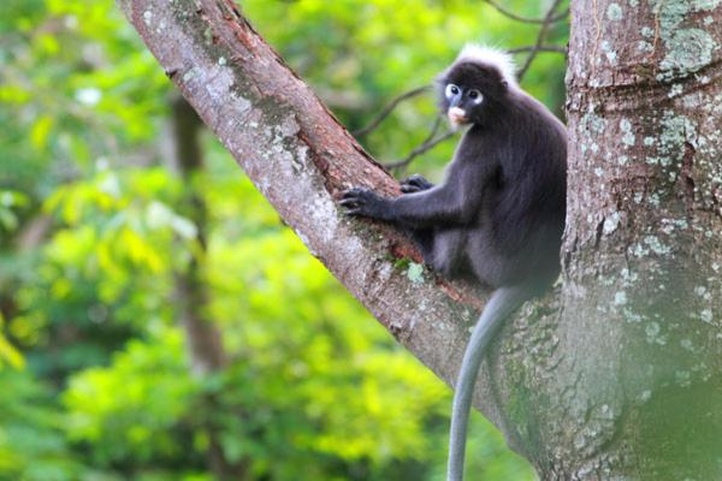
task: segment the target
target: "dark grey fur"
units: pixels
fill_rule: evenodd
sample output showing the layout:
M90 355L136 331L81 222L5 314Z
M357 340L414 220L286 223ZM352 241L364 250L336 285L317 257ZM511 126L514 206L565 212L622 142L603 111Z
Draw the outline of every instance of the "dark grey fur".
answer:
M503 322L521 303L547 289L559 274L559 254L565 219L566 185L566 132L564 126L540 103L521 90L513 79L508 78L507 65L499 65L492 60L462 54L439 79L442 111L465 115L464 123L471 124L459 144L442 183L434 186L418 175L401 183L404 194L396 198L385 198L368 189L357 188L346 191L341 202L349 214L388 221L411 235L419 246L426 262L434 269L448 277L469 275L495 290L472 335L459 376L454 404L448 480L462 479L468 411L478 368L489 343Z

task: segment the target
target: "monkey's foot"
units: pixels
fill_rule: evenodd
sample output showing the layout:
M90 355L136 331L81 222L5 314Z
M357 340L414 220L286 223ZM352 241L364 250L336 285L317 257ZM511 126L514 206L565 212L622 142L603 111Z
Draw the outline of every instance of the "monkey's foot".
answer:
M431 183L422 176L418 174L415 174L399 182L402 193L413 193L422 191L427 190L433 187L433 184Z

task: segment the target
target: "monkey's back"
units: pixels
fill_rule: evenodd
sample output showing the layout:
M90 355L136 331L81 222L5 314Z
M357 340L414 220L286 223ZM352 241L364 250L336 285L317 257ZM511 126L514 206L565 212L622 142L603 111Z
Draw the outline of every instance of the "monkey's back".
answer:
M559 274L559 256L565 220L566 200L566 132L564 126L541 104L521 91L514 96L512 106L496 124L492 122L482 129L471 129L465 136L479 136L486 148L479 152L477 162L491 162L498 165L498 174L480 188L489 192L481 205L474 232L470 232L467 245L467 256L477 277L493 287L524 283L543 288L550 284ZM473 144L473 138L465 138L463 142Z

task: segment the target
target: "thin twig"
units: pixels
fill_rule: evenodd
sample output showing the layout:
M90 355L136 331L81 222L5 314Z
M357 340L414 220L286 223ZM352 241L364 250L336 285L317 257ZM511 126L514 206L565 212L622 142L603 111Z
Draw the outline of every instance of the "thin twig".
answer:
M540 29L534 46L521 69L519 70L518 75L519 81L523 78L537 54L539 53L542 46L555 17L554 13L563 0L555 0L548 10Z
M353 135L357 138L363 137L376 129L383 120L395 109L397 105L406 100L414 97L423 93L431 87L428 86L422 86L401 94L395 98L384 107L376 118L365 127L353 132Z
M397 169L405 167L413 161L417 157L432 149L441 143L447 140L453 136L455 132L450 130L438 137L436 137L444 118L444 115L438 115L430 132L426 139L419 146L414 149L403 159L392 163L384 164L387 169Z
M502 7L492 0L484 0L490 5L503 15L511 19L522 23L539 24L555 23L563 20L567 18L569 14L569 9L549 19L546 16L542 19L534 19L520 16Z
M563 55L567 55L567 49L563 47L551 45L545 45L539 47L533 46L519 47L507 50L508 53L512 54L516 54L529 52L544 53L557 53Z

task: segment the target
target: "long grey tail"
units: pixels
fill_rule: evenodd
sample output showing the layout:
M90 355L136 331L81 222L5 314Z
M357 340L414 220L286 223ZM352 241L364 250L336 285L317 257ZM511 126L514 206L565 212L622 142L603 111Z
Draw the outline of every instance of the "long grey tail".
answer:
M463 478L467 428L475 382L481 361L486 353L489 345L503 323L523 302L533 296L528 286L508 286L499 288L493 292L475 326L465 351L460 371L457 380L453 402L447 474L447 481L461 481Z

